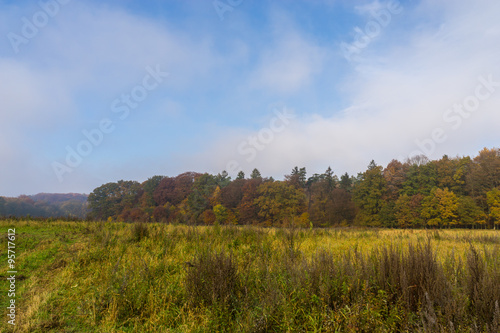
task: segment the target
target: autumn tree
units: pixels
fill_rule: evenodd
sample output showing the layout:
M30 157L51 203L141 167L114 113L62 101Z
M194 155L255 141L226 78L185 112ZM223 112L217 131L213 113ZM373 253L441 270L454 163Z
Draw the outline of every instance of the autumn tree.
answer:
M500 186L500 149L495 148L491 149L484 148L484 149L480 151L478 156L474 158L470 166L470 171L467 178L467 187L470 194L483 209L485 211L489 210L487 202L486 193L495 188Z
M202 174L191 172L187 172L179 175L173 178L168 177L164 177L159 183L155 189L153 193L153 198L158 206L164 206L167 202L173 205L178 205L191 194L193 185L196 178L200 177Z
M243 187L247 181L245 179L237 178L231 182L225 187L221 188L220 200L223 205L228 208L232 209L236 209L240 203L243 197Z
M467 177L470 172L471 165L473 160L468 156L457 159L457 163L453 177L453 184L451 190L458 195L469 196L469 193L467 187Z
M136 181L127 181L121 180L117 182L120 199L118 206L119 213L119 218L126 221L135 221L142 220L144 221L149 220L149 215L145 211L138 207L139 199L143 191L141 185ZM128 213L134 209L136 209L136 214L130 217Z
M489 216L492 222L495 229L497 228L498 224L500 224L500 188L496 188L486 193L487 198L487 202L489 210Z
M212 211L213 206L210 201L211 196L217 187L217 178L214 176L206 173L196 178L192 186L192 191L188 198L188 204L190 211L197 220L202 213L204 214L203 221L198 221L206 223L209 218L211 220L216 218L212 216L213 212Z
M380 209L378 213L378 221L380 226L387 228L393 228L397 227L397 220L395 214L395 201L387 197L387 195L383 195L382 199L380 203Z
M144 209L142 209L138 207L134 207L125 210L119 215L119 219L124 221L139 222L149 222L151 217L148 211Z
M401 193L411 196L419 193L425 195L423 196L429 195L432 189L437 186L436 165L428 162L424 164L416 164L407 165L408 170L406 174L405 180L402 185Z
M372 160L368 167L367 171L363 173L360 181L353 190L353 200L360 210L357 219L360 224L374 226L380 226L379 214L383 203L383 197L387 189L386 186L386 181L382 173L382 167L376 165L374 161Z
M445 154L440 160L433 161L429 163L434 164L436 172L437 187L442 188L447 188L451 190L455 185L454 176L456 168L456 161L451 159Z
M255 204L259 210L258 212L259 216L263 217L267 225L280 225L287 221L289 221L305 212L305 197L303 191L302 191L287 183L287 182L276 181L274 182L265 182L260 185L257 190L259 196L255 200Z
M91 217L97 219L104 220L110 217L115 218L122 214L126 215L129 210L133 209L138 200L138 194L141 188L139 183L135 181L125 181L121 180L115 183L107 183L97 188L89 195L88 199Z
M331 195L331 204L328 208L329 221L330 225L349 225L353 222L356 215L356 208L354 202L353 202L351 193L343 189L337 188L333 188Z
M392 200L396 200L399 196L399 192L402 190L403 186L406 176L406 169L404 165L400 162L396 160L392 160L383 171L383 175L385 179L387 186L387 191L386 195L388 199Z
M459 207L458 197L452 192L447 189L434 188L428 196L424 198L422 205L422 216L426 221L426 225L434 227L450 227L455 226L459 223L458 216L458 205Z
M256 224L260 222L261 218L258 214L258 209L255 202L259 195L257 189L263 182L262 178L251 178L253 179L243 180L241 191L241 199L238 205L237 210L239 214L239 220L241 224Z
M174 178L168 177L164 177L159 183L156 187L153 193L153 199L158 206L162 206L168 202L172 203L174 195L176 188L176 182Z
M487 216L484 212L476 203L471 197L461 196L458 201L458 208L457 212L458 214L459 226L470 227L474 227L478 226L485 227L487 220Z
M153 211L152 215L155 222L164 222L171 221L172 218L174 214L172 214L172 205L168 203L164 204L166 205L160 206L156 206Z
M329 208L333 204L332 195L333 188L329 188L323 176L317 175L310 178L308 182L308 197L307 201L309 214L312 221L315 226L328 226L332 224L332 212Z
M430 160L429 159L428 157L422 154L418 155L417 155L409 157L405 162L406 165L413 165L420 166L428 164Z
M223 205L219 204L218 204L213 207L213 211L215 216L215 223L221 225L219 224L224 224L227 222L228 216L228 212L226 208Z
M484 148L473 160L469 157L451 158L445 155L440 160L430 161L424 156L415 156L403 163L393 160L383 169L372 161L365 172L353 177L346 173L338 179L330 167L322 174L314 174L307 179L305 168L294 167L284 181L276 181L262 177L258 169L253 170L248 180L241 171L233 182L225 170L216 175L187 172L174 177L154 176L142 183L121 180L115 183L107 183L95 189L88 197L89 217L102 220L108 218L131 221L175 221L183 223L259 223L277 224L288 218L302 214L300 220L318 226L327 226L350 223L354 220L363 225L393 227L416 227L422 225L446 227L459 226L498 225L500 221L500 150ZM1 198L0 203L0 214L51 216L74 212L85 213L86 207L72 201L56 207L41 199L34 201L31 196L21 196L17 198Z
M300 189L305 188L306 184L306 168L304 167L299 169L296 165L292 170L291 174L285 176L285 181L286 181L291 185L298 189Z
M140 200L141 202L141 206L144 207L152 207L156 206L156 203L154 199L154 193L156 189L159 185L163 178L166 178L163 176L153 176L144 182L142 185L143 194Z
M423 196L422 194L417 194L413 196L409 196L406 194L402 194L395 202L394 212L396 220L398 227L403 228L411 228L420 227L423 225L423 221L421 215Z
M344 224L350 224L354 218L355 212L355 208L351 198L351 194L343 188L337 188L338 183L338 179L329 166L325 173L311 177L308 182L308 209L312 223L316 226L328 226Z

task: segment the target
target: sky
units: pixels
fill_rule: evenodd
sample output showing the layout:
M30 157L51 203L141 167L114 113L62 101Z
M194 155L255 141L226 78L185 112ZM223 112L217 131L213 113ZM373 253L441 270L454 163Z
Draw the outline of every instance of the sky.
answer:
M353 1L341 0L266 1L234 0L206 1L70 0L12 1L0 0L0 196L45 193L89 193L102 184L123 179L143 181L155 175L175 176L186 171L217 173L227 170L234 178L240 169L248 175L256 167L264 176L282 179L295 166L306 167L308 175L322 173L330 166L337 175L363 173L372 159L384 167L393 159L403 160L421 153L434 160L444 156L475 156L484 147L499 147L500 101L500 2L493 0L464 1L430 0Z

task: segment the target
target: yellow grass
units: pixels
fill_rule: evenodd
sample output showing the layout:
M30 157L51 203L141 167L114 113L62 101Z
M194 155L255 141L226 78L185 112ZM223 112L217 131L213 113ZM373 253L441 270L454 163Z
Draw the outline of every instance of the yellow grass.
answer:
M265 321L275 331L293 331L298 328L327 332L330 326L355 331L359 325L373 325L380 320L377 313L382 313L385 292L379 295L376 290L358 291L368 296L365 310L361 311L357 301L353 301L351 310L334 311L323 304L322 296L309 295L303 287L295 288L291 283L306 283L298 273L321 252L328 252L340 260L347 253L357 252L367 256L382 248L391 246L404 252L409 245L430 242L439 262L448 265L451 257L466 263L472 246L482 255L487 251L499 254L500 238L498 231L488 230L399 230L348 228L330 229L266 229L255 227L218 227L153 224L147 226L148 235L139 241L134 241L134 225L117 223L2 221L0 225L4 235L11 226L16 228L16 263L19 275L27 276L25 280L17 281L16 303L18 307L15 328L7 324L6 310L7 302L5 280L1 286L2 320L0 330L6 332L207 332L215 330L250 331ZM231 253L243 286L238 292L238 310L229 316L223 308L189 305L185 287L188 267L204 251ZM405 317L418 327L419 319L405 312ZM280 314L273 313L273 302L278 301ZM6 255L0 275L6 275ZM390 321L403 314L385 315ZM387 323L388 328L402 324ZM367 322L363 324L360 318L366 318Z

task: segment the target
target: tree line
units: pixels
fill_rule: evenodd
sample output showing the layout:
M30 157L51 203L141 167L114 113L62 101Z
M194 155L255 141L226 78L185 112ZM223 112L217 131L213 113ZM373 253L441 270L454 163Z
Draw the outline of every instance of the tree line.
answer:
M82 219L86 218L88 211L87 195L83 194L68 193L64 194L42 193L34 195L21 195L15 198L9 197L0 197L0 217L9 218L20 218L24 217L45 218L51 218Z
M306 169L295 167L282 181L263 177L257 168L247 177L241 171L234 180L224 171L216 175L187 172L174 177L154 176L142 183L122 180L105 184L95 189L88 197L90 212L89 217L96 220L145 221L209 225L216 224L247 224L267 226L278 226L290 223L305 226L325 227L351 225L406 228L435 227L494 227L500 225L500 148L483 148L476 157L462 157L450 158L446 155L438 160L430 160L422 155L411 158L403 162L393 160L384 168L372 161L365 172L351 177L347 172L339 177L329 168L323 173L307 177Z

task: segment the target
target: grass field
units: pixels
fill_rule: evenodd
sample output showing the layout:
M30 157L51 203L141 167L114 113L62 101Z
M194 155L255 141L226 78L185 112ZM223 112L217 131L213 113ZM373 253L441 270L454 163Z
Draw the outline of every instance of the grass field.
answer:
M500 332L500 232L492 230L438 230L336 229L268 229L252 227L194 227L177 225L71 222L1 221L2 257L0 291L1 314L0 332L363 332ZM7 236L9 228L16 228L16 326L7 323L8 289Z

